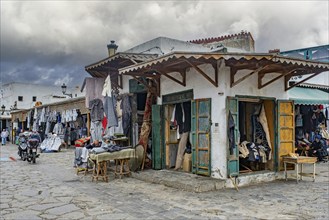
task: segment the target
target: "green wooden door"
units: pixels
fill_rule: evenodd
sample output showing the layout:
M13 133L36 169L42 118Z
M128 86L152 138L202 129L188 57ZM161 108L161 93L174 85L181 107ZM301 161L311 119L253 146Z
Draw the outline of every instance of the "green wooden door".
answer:
M192 141L192 172L201 175L210 176L211 172L211 128L211 99L198 99L192 101L191 115L192 117L191 131Z
M153 105L152 108L152 168L157 170L165 168L164 167L164 161L165 157L163 147L163 130L162 109L163 109L161 105Z
M238 127L239 129L238 118L238 102L237 98L231 97L227 97L227 127L228 138L227 143L228 147L227 148L228 153L227 154L227 169L228 177L232 177L240 175L239 174L239 153L238 146L239 134ZM232 120L233 118L234 124L234 147L230 146L230 142L229 139L232 131L230 131L229 121Z
M286 156L290 153L294 153L295 151L295 134L294 113L294 102L289 100L279 100L278 103L278 139L279 147L278 152L279 170L282 170L283 168L282 156Z

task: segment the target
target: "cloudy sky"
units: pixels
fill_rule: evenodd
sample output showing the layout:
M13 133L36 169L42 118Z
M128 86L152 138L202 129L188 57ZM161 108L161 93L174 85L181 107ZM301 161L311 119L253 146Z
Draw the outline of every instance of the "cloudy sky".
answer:
M315 46L329 44L329 10L328 0L318 1L231 1L113 1L105 0L71 1L59 0L55 1L43 0L23 1L1 0L1 52L1 83L16 82L27 82L39 84L58 85L65 83L69 86L81 86L84 77L88 76L84 69L85 66L107 57L107 50L106 46L111 40L115 40L120 52L151 39L161 36L179 39L184 41L202 38L219 36L238 33L244 30L251 32L256 42L256 52L266 52L270 49L278 48L282 51Z

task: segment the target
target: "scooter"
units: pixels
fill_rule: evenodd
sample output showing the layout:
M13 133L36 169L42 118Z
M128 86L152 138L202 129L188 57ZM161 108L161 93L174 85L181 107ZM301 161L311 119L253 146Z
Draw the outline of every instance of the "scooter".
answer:
M20 133L18 138L19 142L18 147L18 155L20 156L21 160L25 161L27 158L27 152L28 142L27 144L29 133Z
M39 154L37 154L37 148L40 142L39 139L30 137L28 140L27 153L27 158L26 158L28 162L36 163L36 158L39 157Z
M29 162L36 163L36 158L39 157L39 154L37 154L37 149L40 143L40 137L38 133L32 133L26 132L20 134L19 137L19 139L18 154L24 162L26 160Z

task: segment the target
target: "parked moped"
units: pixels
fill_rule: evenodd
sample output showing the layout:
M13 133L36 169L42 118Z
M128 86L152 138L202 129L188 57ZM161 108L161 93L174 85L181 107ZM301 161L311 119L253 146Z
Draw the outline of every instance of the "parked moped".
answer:
M20 134L19 140L18 153L18 154L24 162L26 160L29 162L36 163L36 158L39 157L39 154L37 153L37 149L41 141L40 136L37 132L30 133L26 132L27 133Z

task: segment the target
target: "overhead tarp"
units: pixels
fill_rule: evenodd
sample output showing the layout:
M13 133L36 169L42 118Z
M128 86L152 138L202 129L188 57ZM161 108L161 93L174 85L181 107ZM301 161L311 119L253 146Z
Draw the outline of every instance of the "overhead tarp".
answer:
M318 89L308 88L295 87L288 91L289 99L294 101L295 104L308 105L312 105L329 104L329 93L322 91Z

